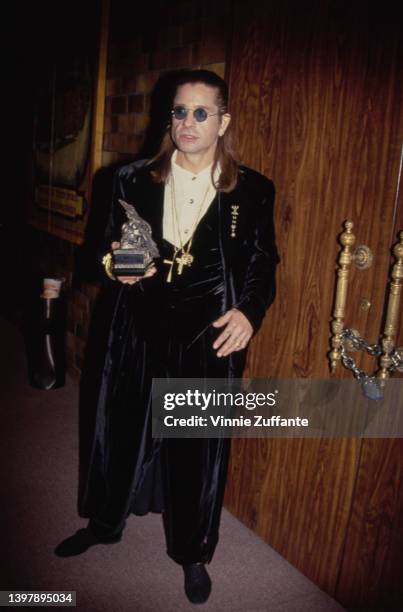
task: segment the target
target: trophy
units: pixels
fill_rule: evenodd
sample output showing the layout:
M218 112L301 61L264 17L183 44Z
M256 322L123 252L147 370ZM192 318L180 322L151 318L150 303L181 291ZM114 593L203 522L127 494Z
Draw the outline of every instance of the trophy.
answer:
M117 276L143 276L151 266L154 258L159 256L159 252L157 247L151 236L151 227L137 212L134 207L123 200L119 200L126 213L127 218L126 222L122 225L122 231L120 243L121 247L104 256L102 263L108 276L115 280Z

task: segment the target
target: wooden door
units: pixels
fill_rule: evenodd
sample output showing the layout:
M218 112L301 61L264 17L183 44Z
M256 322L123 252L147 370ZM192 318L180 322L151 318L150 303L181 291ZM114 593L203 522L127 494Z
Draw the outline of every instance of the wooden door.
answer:
M367 3L325 0L308 3L288 2L234 3L232 48L227 61L233 125L242 162L272 178L276 186L275 217L280 258L277 297L258 336L253 341L246 374L255 377L330 377L327 359L337 254L340 248L336 240L345 219L352 219L358 244L367 244L375 254L372 267L364 271L352 270L346 323L374 343L379 337L391 256L391 247L397 240L397 231L403 228L403 208L399 187L403 128L401 79L403 73L399 14L390 2L372 10ZM330 439L266 440L234 440L225 506L317 584L352 609L371 609L387 596L392 602L399 572L399 544L403 550L402 531L403 440ZM358 364L371 372L375 364L370 358L358 357ZM360 309L360 298L368 298L372 305L369 311ZM339 367L336 377L349 378L351 373ZM397 343L403 344L401 327Z

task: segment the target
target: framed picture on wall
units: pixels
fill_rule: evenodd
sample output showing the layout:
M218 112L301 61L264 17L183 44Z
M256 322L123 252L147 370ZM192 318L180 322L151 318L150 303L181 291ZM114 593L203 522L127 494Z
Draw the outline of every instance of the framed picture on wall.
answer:
M32 167L32 199L29 206L28 221L37 228L78 244L83 241L94 174L101 164L106 73L108 18L108 1L84 3L81 15L72 15L64 21L62 32L54 32L49 37L49 45L44 42L44 61L38 68L36 81Z

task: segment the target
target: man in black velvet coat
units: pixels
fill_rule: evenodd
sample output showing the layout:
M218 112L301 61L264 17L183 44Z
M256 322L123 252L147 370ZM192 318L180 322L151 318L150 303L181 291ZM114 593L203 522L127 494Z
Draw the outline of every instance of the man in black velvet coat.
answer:
M153 377L188 378L238 378L242 376L248 342L258 329L275 295L275 269L279 260L275 243L273 219L274 188L272 182L259 173L238 164L232 155L229 128L231 118L227 111L228 92L224 81L214 73L200 70L185 73L178 82L173 102L172 119L158 154L149 162L128 164L117 173L111 213L106 235L109 248L117 249L125 216L119 198L134 205L139 215L149 223L160 254L143 278L119 277L113 282L118 287L110 328L101 386L97 395L96 423L86 481L79 499L79 515L90 518L88 527L63 542L55 551L61 556L79 554L93 544L119 541L129 513L162 512L168 555L185 569L185 592L192 603L207 601L212 584L204 565L212 559L217 542L230 446L229 439L153 439L151 435L151 383Z

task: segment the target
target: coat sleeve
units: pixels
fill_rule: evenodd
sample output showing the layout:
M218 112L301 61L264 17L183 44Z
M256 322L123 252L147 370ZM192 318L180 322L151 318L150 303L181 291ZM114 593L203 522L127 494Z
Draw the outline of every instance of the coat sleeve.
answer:
M113 177L112 197L109 206L109 210L104 227L102 238L99 243L99 247L96 254L99 279L105 284L111 283L106 274L102 262L104 255L111 251L111 245L112 241L119 241L121 234L121 227L124 221L123 209L119 203L118 199L125 199L125 186L124 188L125 179L124 168L115 170Z
M124 221L124 212L122 207L119 203L119 199L126 200L126 189L125 184L127 180L128 172L127 166L117 170L114 175L112 198L109 216L104 237L104 247L106 252L111 250L111 241L119 241L121 236L121 228Z
M276 245L273 212L275 192L273 183L265 178L265 187L263 197L259 198L255 220L253 246L240 298L234 307L241 311L249 320L253 328L255 334L261 325L267 309L274 300L276 292L276 284L275 277L277 264L280 260Z
M112 196L110 209L103 239L102 253L99 253L99 263L101 266L103 255L111 250L111 243L114 241L120 241L121 235L121 229L123 224L126 220L126 215L124 209L119 203L119 199L126 200L130 199L128 194L133 185L136 181L136 176L139 168L144 165L146 160L140 160L124 166L116 170L114 174Z

